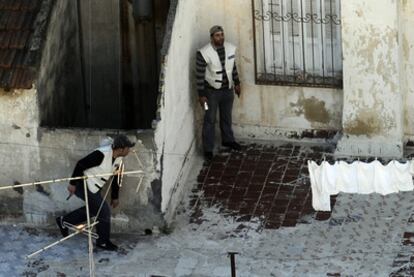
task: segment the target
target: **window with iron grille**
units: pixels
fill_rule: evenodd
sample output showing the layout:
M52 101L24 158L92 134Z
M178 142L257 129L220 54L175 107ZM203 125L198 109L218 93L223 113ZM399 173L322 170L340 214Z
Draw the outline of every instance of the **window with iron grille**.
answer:
M342 87L342 60L341 35L340 0L253 0L253 11L255 38L255 65L256 83L264 84L329 87L337 88Z

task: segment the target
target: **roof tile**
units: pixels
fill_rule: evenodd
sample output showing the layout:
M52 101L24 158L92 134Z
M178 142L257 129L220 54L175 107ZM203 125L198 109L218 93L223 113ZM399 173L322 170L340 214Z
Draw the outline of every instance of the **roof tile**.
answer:
M0 49L5 49L9 47L9 44L12 37L12 32L2 31L0 31Z
M33 25L35 18L37 14L36 12L31 11L27 11L26 13L25 20L22 26L21 27L22 30L33 30Z
M4 9L13 10L19 10L19 9L21 5L21 1L19 0L15 0L11 1L6 1L4 8Z
M4 52L0 61L0 67L6 68L10 68L13 62L14 58L16 54L16 50L14 49L11 49L7 50L0 50Z
M9 80L8 86L11 87L15 87L16 83L17 85L17 79L20 77L17 75L22 74L18 71L22 69L12 68L14 69L11 69L12 74L11 75L10 79Z
M9 48L16 49L22 49L26 46L26 42L27 42L30 35L30 31L22 31L20 32L14 36L12 36L10 41L9 44Z
M34 76L34 74L33 70L29 69L30 68L25 68L22 73L21 78L19 81L20 83L20 88L27 89L28 89L32 88Z
M11 30L21 30L24 23L27 12L25 11L10 11L9 14L9 19L7 24L6 29Z
M34 23L37 15L40 9L40 5L43 0L0 0L0 88L10 89L15 88L31 88L34 81L35 76L33 67L35 63L31 60L38 55L30 50L30 44L31 38L34 32Z
M0 87L6 88L12 88L8 85L10 84L10 80L12 76L13 71L11 70L5 70L3 73L2 77L0 81Z
M7 5L7 0L0 0L0 9L3 9L1 10L5 9L6 3Z
M14 59L13 66L13 67L18 68L24 68L26 64L25 62L25 58L26 54L24 50L18 50Z
M7 11L2 11L0 14L0 30L6 30L6 26L9 18L9 12Z
M37 2L39 1L25 0L21 0L21 4L20 9L23 10L32 10L34 9L32 5L33 5L33 2Z

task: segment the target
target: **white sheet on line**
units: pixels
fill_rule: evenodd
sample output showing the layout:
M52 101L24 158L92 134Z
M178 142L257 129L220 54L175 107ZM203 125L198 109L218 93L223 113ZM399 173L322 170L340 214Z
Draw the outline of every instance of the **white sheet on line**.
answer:
M344 161L337 161L332 165L325 161L319 165L313 161L308 161L308 167L311 185L312 195L312 204L314 209L318 211L330 211L330 195L338 194L339 192L367 194L375 192L384 195L401 191L411 191L414 187L412 177L414 170L414 161L402 163L394 160L383 166L379 161L375 161L368 163L356 161L350 164Z

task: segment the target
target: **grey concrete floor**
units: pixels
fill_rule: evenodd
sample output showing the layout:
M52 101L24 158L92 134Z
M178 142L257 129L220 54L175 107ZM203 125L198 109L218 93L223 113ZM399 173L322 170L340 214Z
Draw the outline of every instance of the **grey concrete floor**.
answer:
M330 146L316 147L303 144L297 145L280 143L276 145L262 144L246 144L241 152L223 151L216 156L211 164L207 164L188 181L192 189L177 213L172 233L149 236L138 234L115 235L114 240L123 248L119 253L103 252L95 253L97 276L188 276L201 277L230 276L230 264L227 251L237 251L236 262L238 276L412 276L414 271L414 207L414 191L383 196L376 194L363 195L342 193L332 199L332 213L321 213L313 211L309 205L310 194L305 164L306 159L335 159ZM88 276L88 260L86 237L79 236L39 255L32 259L25 259L26 255L60 238L56 230L46 231L38 228L2 225L0 229L0 276Z

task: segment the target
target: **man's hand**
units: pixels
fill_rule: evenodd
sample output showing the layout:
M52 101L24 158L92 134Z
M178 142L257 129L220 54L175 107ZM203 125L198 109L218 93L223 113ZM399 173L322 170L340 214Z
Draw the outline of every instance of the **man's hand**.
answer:
M71 197L75 192L76 190L76 186L75 186L71 184L69 184L67 188L68 192L69 191Z
M207 102L207 97L205 96L199 96L199 102L202 108L204 108L204 103Z
M111 205L114 209L115 208L119 205L119 200L117 199L112 199L111 201Z
M238 97L239 98L241 93L241 89L240 85L236 85L234 88L234 91L235 93Z

